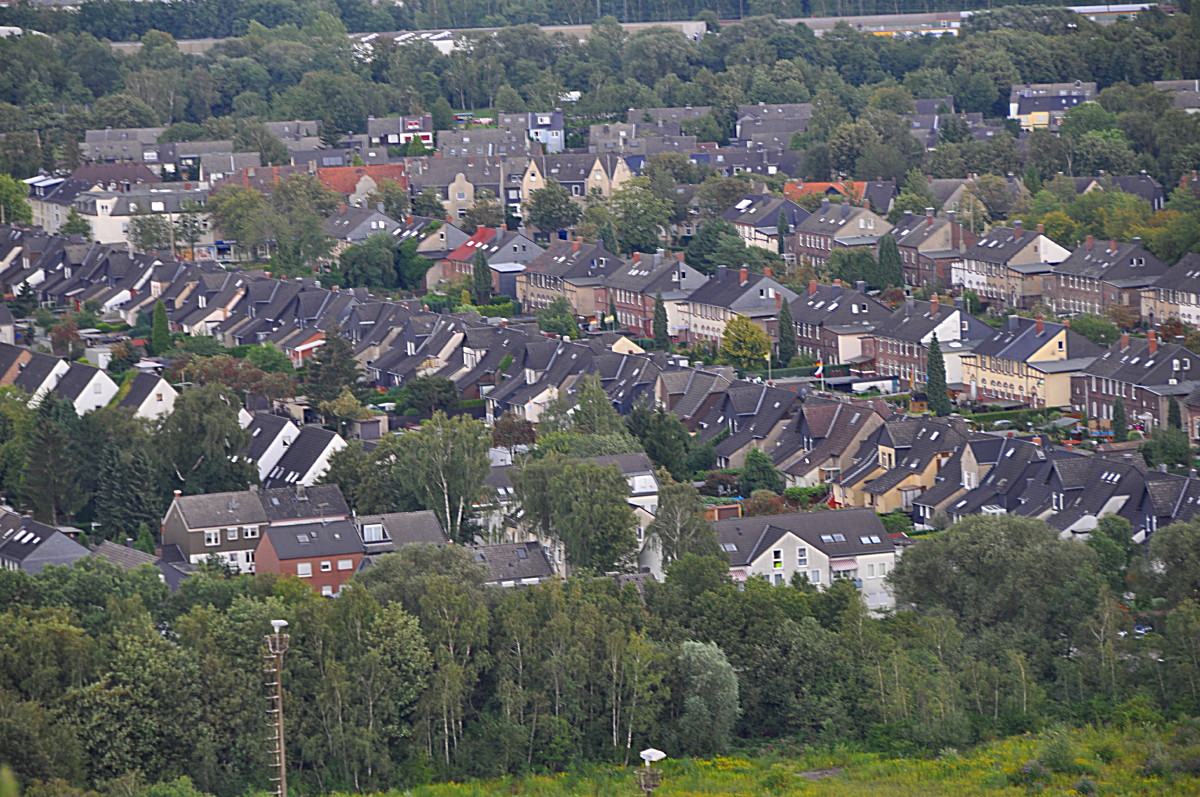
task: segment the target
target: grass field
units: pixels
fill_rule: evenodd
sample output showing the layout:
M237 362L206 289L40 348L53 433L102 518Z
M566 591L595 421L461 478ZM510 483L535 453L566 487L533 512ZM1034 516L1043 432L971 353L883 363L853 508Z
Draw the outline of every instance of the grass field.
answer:
M705 760L668 760L662 763L663 781L657 797L792 795L819 797L883 797L887 795L928 795L932 797L973 797L977 795L1156 795L1200 795L1200 722L1159 728L1063 730L1006 739L961 754L950 750L933 759L890 759L862 752L836 751L784 757L770 754L753 757L728 756ZM433 785L390 794L394 797L488 797L495 795L619 797L638 794L632 768L592 767L555 775Z

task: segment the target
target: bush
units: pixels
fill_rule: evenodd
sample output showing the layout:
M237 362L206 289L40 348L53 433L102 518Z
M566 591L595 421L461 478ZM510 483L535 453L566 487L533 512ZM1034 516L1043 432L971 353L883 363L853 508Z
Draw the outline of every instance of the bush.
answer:
M1093 795L1098 793L1099 789L1097 783L1090 778L1085 776L1079 779L1074 785L1074 790L1082 795Z

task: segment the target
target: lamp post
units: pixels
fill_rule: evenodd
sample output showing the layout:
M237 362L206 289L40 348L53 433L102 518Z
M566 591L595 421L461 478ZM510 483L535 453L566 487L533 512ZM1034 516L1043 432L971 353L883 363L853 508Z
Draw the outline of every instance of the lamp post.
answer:
M649 748L639 753L645 765L635 771L635 778L638 786L643 792L648 797L662 784L662 770L651 765L666 758L666 754L654 748Z
M764 357L766 361L768 373L768 379L767 381L769 385L772 379L771 372L771 362L772 356L769 351Z
M265 636L266 649L264 670L269 703L268 713L271 718L271 733L268 738L270 752L273 757L273 766L276 772L270 779L275 784L270 793L280 797L287 797L286 768L286 754L284 730L282 681L283 656L289 646L290 636L281 630L289 625L286 620L272 620L273 633Z

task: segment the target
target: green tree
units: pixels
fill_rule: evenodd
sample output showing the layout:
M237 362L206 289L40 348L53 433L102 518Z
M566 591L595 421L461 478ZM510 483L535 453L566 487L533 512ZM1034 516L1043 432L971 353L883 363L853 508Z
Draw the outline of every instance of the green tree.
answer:
M416 215L441 221L446 219L446 209L436 188L431 186L423 189L412 200L412 211Z
M655 296L655 302L652 321L654 344L656 349L667 351L671 350L671 341L668 324L667 309L660 290Z
M193 200L188 199L181 202L181 211L174 224L174 241L177 248L181 251L187 250L189 255L194 257L196 246L203 237L204 233L203 210L201 205Z
M558 336L578 337L579 333L576 323L573 309L566 297L556 297L548 306L537 311L536 316L539 329L544 332Z
M628 502L629 488L627 480L616 466L603 466L587 461L565 461L551 479L548 504L551 534L562 541L567 561L575 571L604 573L623 566L635 552L637 520Z
M723 360L743 370L756 371L763 369L771 350L771 340L761 328L744 316L734 315L727 323L723 332L721 344L721 353Z
M712 258L718 248L722 239L735 238L739 237L733 225L719 218L702 223L686 249L686 261L690 265L703 273L711 275L715 273L717 266L729 263L720 263Z
M895 237L891 233L881 237L879 244L876 279L879 284L886 287L895 286L899 287L905 284L902 260Z
M27 224L32 222L32 208L26 198L28 193L26 186L7 174L0 174L0 223L11 224Z
M1168 406L1167 426L1174 429L1178 430L1182 429L1181 411L1177 399L1171 396Z
M133 547L145 553L152 555L157 555L157 550L155 536L149 525L143 523L139 527L136 539Z
M498 228L505 222L504 206L490 190L481 188L476 193L475 201L462 217L459 226L468 234L472 234L480 227Z
M339 434L346 435L346 424L369 417L371 412L354 396L349 387L345 387L339 395L333 399L319 403L318 408L328 423L330 419L336 422Z
M73 406L65 400L47 394L41 398L34 416L33 426L28 435L26 459L22 475L22 493L33 508L34 518L56 526L63 519L70 520L86 503L89 497L84 489L81 468L83 464L75 440L77 423Z
M704 506L696 489L687 483L673 482L660 486L658 509L652 522L647 529L649 537L661 552L663 570L668 569L671 564L688 554L705 557L722 556L714 526L704 516Z
M611 221L607 219L600 225L599 232L599 241L605 250L615 255L620 253L619 245L615 229Z
M1167 426L1154 429L1150 438L1141 445L1140 450L1148 465L1153 467L1163 464L1170 468L1186 470L1191 467L1194 461L1194 454L1186 433L1173 427Z
M1176 607L1189 600L1194 601L1200 592L1200 524L1192 522L1176 522L1158 530L1150 537L1149 547L1144 565L1139 574L1142 585L1140 591L1165 600L1167 607Z
M171 351L173 347L165 305L160 298L154 305L151 334L149 339L148 352L154 356L164 355Z
M740 711L738 679L724 652L716 644L686 641L681 645L676 664L683 690L677 700L681 707L677 732L682 752L697 756L710 756L720 754L728 750Z
M579 220L582 210L572 198L570 192L555 179L549 178L543 188L533 190L524 204L524 210L527 221L541 232L548 235L571 227Z
M484 252L480 250L475 253L473 259L472 290L474 302L478 306L485 306L490 299L492 292L492 271Z
M310 402L317 404L335 399L347 386L355 394L361 396L365 391L361 384L362 368L355 359L352 345L344 335L339 325L333 325L325 331L324 343L316 351L309 363L304 388Z
M785 484L783 474L775 468L768 454L758 448L751 448L747 453L739 478L739 491L744 496L749 496L760 490L767 490L778 495L782 494Z
M249 442L249 434L241 425L238 414L242 404L232 391L223 385L212 383L187 388L176 400L173 412L165 420L154 444L162 458L167 494L177 488L187 495L243 490L257 478L250 462L239 455Z
M447 377L437 374L428 374L411 379L404 387L408 395L409 404L423 412L433 413L438 410L449 410L457 405L459 398L459 392L454 382Z
M1122 397L1116 397L1113 402L1112 407L1112 417L1111 426L1114 442L1125 442L1128 436L1128 426L1126 410Z
M785 211L781 208L777 217L776 227L777 229L777 251L780 256L784 255L786 251L786 237L791 231Z
M373 206L382 206L382 212L394 220L403 221L408 214L411 207L411 202L408 191L397 180L389 179L382 179L377 182L377 188L368 195L367 202Z
M491 472L487 453L492 439L485 425L466 416L449 417L439 411L418 429L400 437L405 467L422 503L435 514L449 538L459 542L469 542L471 537L468 523L472 507L480 497L484 480Z
M1120 331L1116 325L1105 319L1094 315L1086 314L1071 319L1071 330L1099 345L1106 347L1117 341L1120 336Z
M130 220L128 233L129 241L135 251L144 252L169 249L172 243L172 231L170 223L165 217L148 212L139 212Z
M1107 580L1110 589L1117 595L1124 595L1129 589L1127 579L1134 561L1141 551L1141 546L1133 540L1132 529L1128 521L1116 515L1105 515L1099 519L1097 527L1089 533L1087 544L1096 553L1101 573Z
M616 225L622 252L653 251L658 247L661 235L671 221L672 207L651 190L648 178L638 177L629 180L613 193L609 204L616 218Z
M797 352L795 325L788 301L786 299L782 302L777 319L778 351L778 360L783 367L787 367L795 359Z
M926 376L926 390L929 409L938 417L944 417L950 414L952 408L946 381L946 374L944 360L938 338L935 333L931 339L927 353Z

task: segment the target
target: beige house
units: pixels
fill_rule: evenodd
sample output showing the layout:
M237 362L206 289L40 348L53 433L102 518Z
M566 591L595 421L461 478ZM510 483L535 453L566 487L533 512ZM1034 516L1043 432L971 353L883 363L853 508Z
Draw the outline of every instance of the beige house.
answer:
M972 400L1017 402L1032 407L1057 407L1071 404L1071 376L1082 371L1105 350L1062 324L1013 316L1009 316L1004 327L970 351L961 355L963 384Z
M624 159L618 156L590 154L572 155L557 154L529 158L521 184L522 196L528 198L532 191L544 187L550 179L557 181L570 191L572 196L581 202L595 189L606 198L628 181L633 175Z

